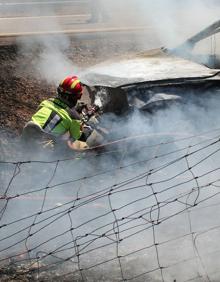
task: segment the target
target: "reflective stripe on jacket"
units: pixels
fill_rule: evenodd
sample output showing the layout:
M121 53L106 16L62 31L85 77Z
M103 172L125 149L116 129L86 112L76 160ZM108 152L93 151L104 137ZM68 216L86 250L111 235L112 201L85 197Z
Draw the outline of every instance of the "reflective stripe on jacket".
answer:
M75 140L79 139L81 135L80 126L80 120L74 118L74 120L70 115L70 110L68 106L59 99L55 97L55 99L44 100L40 105L38 111L32 116L31 120L40 126L46 133L50 133L59 136L57 135L62 135L69 131L71 137Z

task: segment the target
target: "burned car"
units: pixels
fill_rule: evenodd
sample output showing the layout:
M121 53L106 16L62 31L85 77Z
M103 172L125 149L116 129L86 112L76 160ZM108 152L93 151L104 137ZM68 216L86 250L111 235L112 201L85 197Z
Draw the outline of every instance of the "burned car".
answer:
M196 103L200 103L202 99L210 98L206 94L218 95L220 88L220 74L218 69L210 68L210 65L213 61L213 55L206 56L204 65L204 56L200 55L193 55L191 51L198 42L218 32L219 33L220 21L217 21L186 41L180 46L171 50L163 48L148 51L118 60L114 63L101 64L93 68L83 76L82 81L88 88L92 102L98 103L102 105L104 112L112 112L118 115L124 115L128 110L135 109L150 113L169 105L180 102L185 103L191 100L197 100ZM215 57L215 63L217 58Z

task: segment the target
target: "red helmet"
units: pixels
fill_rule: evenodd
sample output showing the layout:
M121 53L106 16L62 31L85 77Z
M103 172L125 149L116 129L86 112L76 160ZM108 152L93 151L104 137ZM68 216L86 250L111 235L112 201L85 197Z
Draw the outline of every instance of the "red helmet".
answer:
M58 88L58 92L61 94L73 95L76 96L77 99L80 99L82 95L82 91L83 91L81 82L80 81L77 76L67 76L67 77L63 79L60 83Z

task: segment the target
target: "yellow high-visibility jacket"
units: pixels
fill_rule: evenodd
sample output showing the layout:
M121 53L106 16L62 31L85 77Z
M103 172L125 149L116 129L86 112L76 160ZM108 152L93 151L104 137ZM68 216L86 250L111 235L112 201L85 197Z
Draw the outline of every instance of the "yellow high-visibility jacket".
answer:
M69 107L63 102L58 98L51 99L45 100L41 103L37 112L32 116L31 120L42 128L42 130L46 132L56 136L60 136L64 134L69 131L71 138L75 140L79 139L81 135L80 124L80 120L75 117L71 116L71 111Z

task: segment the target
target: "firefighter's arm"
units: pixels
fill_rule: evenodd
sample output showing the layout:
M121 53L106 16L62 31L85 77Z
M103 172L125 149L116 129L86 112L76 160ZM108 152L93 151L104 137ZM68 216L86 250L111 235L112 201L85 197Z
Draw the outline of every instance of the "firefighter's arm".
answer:
M78 121L74 121L71 128L70 129L70 137L67 142L68 147L73 150L76 151L83 151L89 148L88 147L88 146L85 141L86 141L86 133L85 135L84 127L82 123Z

